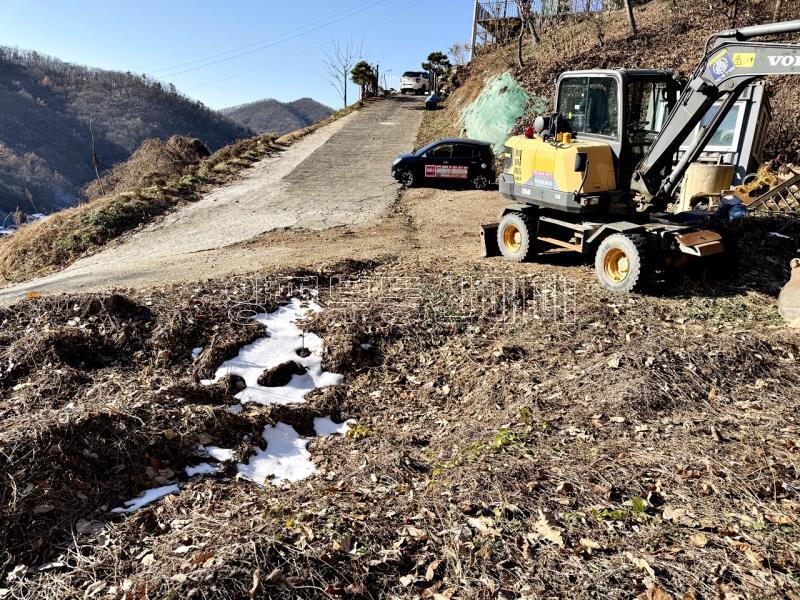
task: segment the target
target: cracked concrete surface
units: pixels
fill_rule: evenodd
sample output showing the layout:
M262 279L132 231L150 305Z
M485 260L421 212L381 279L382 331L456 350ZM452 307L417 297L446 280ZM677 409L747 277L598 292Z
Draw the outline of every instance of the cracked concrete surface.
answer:
M422 101L413 98L393 97L370 105L312 133L281 153L258 162L242 179L215 190L194 203L181 208L127 238L52 275L0 290L0 302L9 304L32 289L41 292L78 292L99 291L117 287L139 287L166 282L195 281L220 275L254 270L258 261L252 251L243 255L237 245L269 232L287 228L321 230L344 225L363 225L379 219L397 200L399 187L390 176L390 163L393 157L412 148L422 117ZM259 252L269 252L269 245L261 244Z

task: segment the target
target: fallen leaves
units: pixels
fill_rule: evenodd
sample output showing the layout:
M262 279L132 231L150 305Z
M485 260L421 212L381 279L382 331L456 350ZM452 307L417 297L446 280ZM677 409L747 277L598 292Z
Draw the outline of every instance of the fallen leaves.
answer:
M640 599L645 600L673 600L673 597L657 585L653 585L647 589L644 593L639 596Z
M644 572L651 578L655 578L655 572L651 565L645 558L636 556L630 551L626 551L624 554L636 567Z
M741 541L729 538L726 540L732 548L743 554L752 565L760 569L763 567L765 560L764 556L753 548L751 544Z
M587 553L585 554L591 555L594 551L599 550L606 549L603 545L589 538L581 538L579 541L579 547L581 551Z
M467 519L468 525L483 535L496 536L500 536L500 531L495 526L495 521L491 517L481 516L476 517L471 517Z
M534 526L535 533L540 539L564 548L564 539L562 533L562 529L551 513L540 510L539 511L539 517Z
M668 505L663 508L662 517L665 521L672 521L679 525L695 528L699 526L700 524L696 517L686 508L678 507Z
M697 548L701 548L705 547L708 543L708 539L706 535L700 532L696 532L689 537L689 544Z

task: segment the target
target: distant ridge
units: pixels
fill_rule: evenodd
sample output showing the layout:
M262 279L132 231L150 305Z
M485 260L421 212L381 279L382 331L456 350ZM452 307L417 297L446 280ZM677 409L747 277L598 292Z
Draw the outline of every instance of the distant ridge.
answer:
M0 214L19 208L28 213L45 212L72 205L82 198L82 187L96 177L92 159L92 132L99 171L103 172L130 157L145 140L155 138L166 140L176 134L199 139L212 151L239 139L251 136L252 132L180 93L172 86L144 76L75 65L35 52L0 46Z
M265 99L223 109L218 112L242 126L257 132L272 132L283 134L306 127L327 117L333 113L333 109L310 98L302 98L286 103L273 99Z

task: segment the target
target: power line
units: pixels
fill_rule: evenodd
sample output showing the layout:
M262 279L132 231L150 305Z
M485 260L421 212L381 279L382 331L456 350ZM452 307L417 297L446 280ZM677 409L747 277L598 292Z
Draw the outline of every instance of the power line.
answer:
M168 73L160 77L161 79L174 77L182 74L211 66L263 50L267 48L275 46L319 30L358 14L386 2L388 0L377 0L376 2L324 23L277 41L262 45L256 48L238 53L228 57L219 59L172 73Z
M352 11L355 7L350 8L327 16L321 19L270 37L266 38L235 48L225 51L217 53L198 59L155 70L152 74L170 71L210 60L262 44L302 30L308 27Z
M224 82L247 76L251 74L300 55L304 55L323 47L327 46L327 41L316 45L307 47L301 50L293 52L290 56L283 56L275 59L268 62L262 63L255 67L249 68L244 72L233 75L229 75L224 77L201 83L193 87L197 89L201 89ZM347 37L376 25L396 18L396 15L391 15L373 20L365 24L342 35L341 37ZM406 7L420 3L423 0L407 0Z

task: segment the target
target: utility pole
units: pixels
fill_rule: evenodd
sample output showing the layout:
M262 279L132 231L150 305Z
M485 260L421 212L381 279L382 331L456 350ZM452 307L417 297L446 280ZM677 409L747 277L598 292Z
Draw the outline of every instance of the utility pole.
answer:
M376 72L375 81L376 91L375 89L376 96L380 96L380 66L378 63L376 66Z
M471 62L474 55L474 51L477 38L477 34L479 7L479 0L474 0L474 4L473 21L472 27L471 42L469 52L469 58L467 62Z

